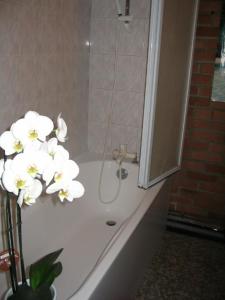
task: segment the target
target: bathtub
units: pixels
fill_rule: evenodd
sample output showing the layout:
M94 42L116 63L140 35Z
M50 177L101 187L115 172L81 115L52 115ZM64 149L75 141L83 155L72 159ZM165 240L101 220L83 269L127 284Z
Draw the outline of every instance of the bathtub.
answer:
M85 195L72 203L62 203L46 198L41 200L35 205L23 211L24 243L25 258L28 265L46 253L62 247L65 248L60 258L63 265L63 273L56 279L55 284L57 291L57 300L107 300L130 300L134 294L147 259L151 259L160 242L165 225L168 206L167 196L168 182L160 182L149 190L137 189L138 165L124 162L122 166L128 171L128 177L122 181L119 197L113 203L104 204L99 201L98 192L99 177L101 161L95 161L85 161L80 164L80 173L78 178L85 187ZM102 197L104 201L110 201L115 193L118 186L118 179L115 174L119 166L113 161L107 160L104 167L102 185ZM0 286L6 288L4 284L4 275L0 273Z

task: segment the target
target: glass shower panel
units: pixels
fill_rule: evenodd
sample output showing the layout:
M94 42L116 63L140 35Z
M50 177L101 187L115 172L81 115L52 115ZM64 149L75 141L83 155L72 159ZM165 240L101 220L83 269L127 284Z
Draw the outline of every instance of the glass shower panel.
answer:
M161 14L162 22L162 27L159 45L158 65L153 76L155 84L152 89L156 92L146 90L145 102L150 103L149 106L149 111L145 109L144 116L142 143L142 147L147 149L146 144L149 144L148 151L145 158L141 156L139 185L146 188L172 173L178 169L180 165L187 101L188 96L193 44L193 35L194 33L197 8L197 1L193 0L172 0L170 1L160 1L163 5L163 13ZM141 175L143 165L145 165L145 177ZM148 137L143 133L149 131ZM150 48L149 59L151 59L151 50ZM147 75L147 85L149 84ZM144 126L148 126L147 131ZM152 72L151 68L148 72Z

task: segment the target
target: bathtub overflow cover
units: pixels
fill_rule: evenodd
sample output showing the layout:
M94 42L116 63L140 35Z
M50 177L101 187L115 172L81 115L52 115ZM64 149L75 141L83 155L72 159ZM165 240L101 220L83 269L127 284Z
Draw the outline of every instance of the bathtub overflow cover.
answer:
M116 224L116 222L112 220L110 220L105 223L109 226L115 226Z

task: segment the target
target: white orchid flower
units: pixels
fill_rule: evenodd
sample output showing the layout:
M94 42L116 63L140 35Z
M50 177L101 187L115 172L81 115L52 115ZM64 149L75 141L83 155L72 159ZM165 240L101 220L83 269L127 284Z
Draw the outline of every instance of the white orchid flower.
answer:
M46 138L53 130L54 125L51 119L45 116L40 115L36 112L32 111L30 111L26 113L24 118L20 119L14 123L11 127L11 130L16 139L17 139L26 145L32 142L42 141L42 142L46 140Z
M60 142L64 142L66 141L67 131L67 126L64 120L64 119L61 118L61 113L60 113L57 119L57 125L56 134L57 138Z
M40 149L44 151L50 155L53 160L57 160L57 157L62 157L66 160L69 159L69 153L63 146L59 145L58 144L58 140L55 138L51 138L50 140L43 143Z
M71 180L72 180L77 177L77 176L79 173L79 168L75 161L71 160L65 160L67 161L63 161L62 164L56 164L56 171L54 177L54 181L58 183L68 182L66 181ZM56 161L56 163L59 163L59 161Z
M65 182L62 184L57 183L57 182L48 187L46 191L47 194L51 194L57 192L58 190L58 195L62 203L64 200L65 199L71 202L75 199L73 198L79 198L83 196L85 190L83 186L79 181L71 180L72 181Z
M24 203L29 206L35 203L37 198L41 195L42 189L42 185L40 181L36 179L35 179L31 185L20 191L19 196L17 202L19 205L21 207L23 203Z
M24 147L21 141L15 138L11 131L5 131L0 137L0 147L4 150L6 155L10 155L15 153L19 153L23 151Z
M33 184L33 179L28 173L24 171L25 169L24 167L18 168L18 164L16 163L12 160L8 159L5 163L4 167L5 169L2 176L2 183L4 187L8 192L11 192L18 196L19 191L27 188Z
M59 145L58 146L58 142L56 138L51 138L48 142L44 142L41 147L41 150L48 154L51 159L51 161L47 164L45 169L43 173L43 179L46 183L46 185L49 185L55 174L55 173L60 167L65 162L69 160L69 153L63 146Z
M36 151L29 149L24 149L26 150L22 153L18 154L14 159L14 166L19 169L26 173L30 176L34 178L43 174L44 170L51 160L51 159L48 154L42 151Z
M44 181L47 178L46 184L50 183L53 178L54 180L54 182L62 185L64 183L74 179L79 173L79 168L77 164L72 160L66 160L62 157L58 157L58 159L54 161L54 165L52 168L52 169L48 167L44 173L43 176Z

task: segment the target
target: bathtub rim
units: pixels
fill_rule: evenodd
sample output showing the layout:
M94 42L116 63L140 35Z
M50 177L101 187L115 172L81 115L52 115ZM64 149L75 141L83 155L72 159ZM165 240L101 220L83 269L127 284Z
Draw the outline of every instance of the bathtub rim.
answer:
M67 300L85 300L89 299L109 269L111 265L119 254L129 239L136 228L143 218L145 214L151 206L154 200L162 188L166 181L166 179L156 184L146 191L143 198L135 210L130 217L124 221L124 223L118 230L113 238L114 242L110 241L110 247L107 247L106 251L104 251L94 269L90 272L85 280L82 284Z

